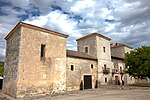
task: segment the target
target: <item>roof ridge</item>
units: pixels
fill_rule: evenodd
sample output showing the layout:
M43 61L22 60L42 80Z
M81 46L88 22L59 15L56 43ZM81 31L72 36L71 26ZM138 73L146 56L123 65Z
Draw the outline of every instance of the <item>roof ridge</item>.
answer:
M78 40L86 38L93 35L96 35L110 41L111 39L99 33L92 33L88 34L80 38L76 39L77 42Z

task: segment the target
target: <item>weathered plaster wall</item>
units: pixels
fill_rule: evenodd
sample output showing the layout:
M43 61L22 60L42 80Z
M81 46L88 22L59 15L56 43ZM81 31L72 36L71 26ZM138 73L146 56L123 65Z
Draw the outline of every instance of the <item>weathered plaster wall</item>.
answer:
M17 92L17 96L18 98L30 95L43 95L57 92L61 92L66 90L66 38L51 34L40 31L25 27L22 27L21 30L20 52L19 60L20 60L18 73L19 73L18 79ZM41 61L40 56L41 48L41 44L45 44L46 45L45 60L43 61Z
M18 29L11 37L12 38L8 38L7 42L6 45L7 43L6 50L6 56L4 70L3 89L2 88L3 92L4 93L13 97L16 97L17 88L18 76L18 67L19 59L19 55L20 49L19 51L20 45L20 29Z
M84 84L84 75L92 75L92 88L95 88L97 77L97 61L93 60L81 59L82 58L67 57L67 71L66 69L67 73L67 91L78 90L80 89L80 84L82 80L83 82ZM75 67L74 71L71 70L71 65L74 65ZM93 64L93 68L91 68L91 64Z

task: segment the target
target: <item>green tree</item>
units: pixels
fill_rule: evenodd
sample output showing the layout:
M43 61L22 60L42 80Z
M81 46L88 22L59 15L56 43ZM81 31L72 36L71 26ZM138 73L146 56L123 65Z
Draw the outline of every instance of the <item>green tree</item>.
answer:
M127 72L128 72L130 76L136 77L142 79L146 78L146 77L150 78L150 46L143 46L134 50L129 53L126 54L125 59L126 68L128 69Z
M4 65L0 65L0 76L3 76L4 70Z

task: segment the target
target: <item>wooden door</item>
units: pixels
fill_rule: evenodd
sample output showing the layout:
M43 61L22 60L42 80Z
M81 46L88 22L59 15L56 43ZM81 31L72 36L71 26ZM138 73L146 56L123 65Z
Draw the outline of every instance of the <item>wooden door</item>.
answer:
M92 89L92 75L84 75L84 89Z
M117 77L119 76L115 76L115 84L118 85L119 78Z

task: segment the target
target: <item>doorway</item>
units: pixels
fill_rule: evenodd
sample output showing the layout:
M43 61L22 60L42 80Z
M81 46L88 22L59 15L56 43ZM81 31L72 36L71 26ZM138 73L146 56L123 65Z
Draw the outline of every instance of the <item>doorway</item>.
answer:
M115 76L115 84L118 85L120 84L118 82L119 80L118 76Z
M84 89L92 89L92 75L84 75Z

